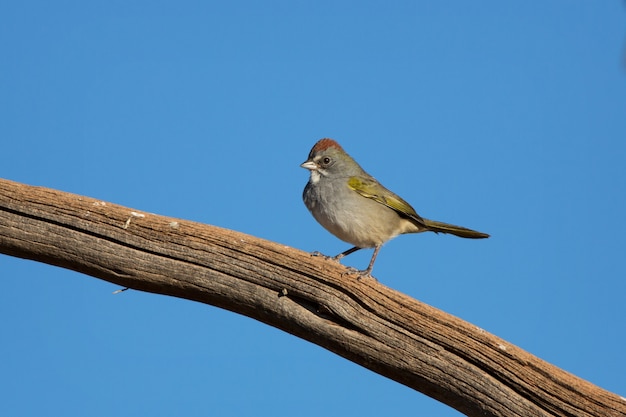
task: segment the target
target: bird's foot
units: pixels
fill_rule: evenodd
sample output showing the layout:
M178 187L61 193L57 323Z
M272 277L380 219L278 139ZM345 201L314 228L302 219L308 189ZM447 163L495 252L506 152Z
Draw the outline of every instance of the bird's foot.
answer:
M320 257L321 257L326 260L330 260L340 263L340 259L344 258L342 254L332 257L334 256L331 256L325 255L318 251L313 251L315 252L311 252L311 256Z
M360 270L356 268L352 267L346 266L346 271L341 274L343 275L356 275L358 280L365 278L370 278L376 281L378 280L371 275L371 267L364 270ZM331 260L340 263L340 259L341 259L345 256L345 252L333 257L325 255L318 251L315 251L310 253L311 256L317 257L321 257L326 260Z
M377 279L372 276L371 274L371 270L366 269L364 270L360 270L353 267L346 267L347 271L341 274L357 275L356 276L357 280L360 281L361 279L368 278L372 279L377 282Z
M360 270L362 271L358 271L358 273L357 280L359 281L366 278L368 279L372 279L373 281L378 282L378 280L370 274L372 273L366 270Z
M318 251L313 251L315 252L311 252L310 255L316 257L321 257L325 259L330 259L334 260L334 258L330 256L325 255Z

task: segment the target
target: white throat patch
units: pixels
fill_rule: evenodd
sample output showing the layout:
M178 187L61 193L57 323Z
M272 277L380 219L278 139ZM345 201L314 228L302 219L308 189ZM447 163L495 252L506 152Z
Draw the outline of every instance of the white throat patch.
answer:
M310 182L313 184L317 184L319 181L321 177L321 174L316 170L311 170L310 173Z

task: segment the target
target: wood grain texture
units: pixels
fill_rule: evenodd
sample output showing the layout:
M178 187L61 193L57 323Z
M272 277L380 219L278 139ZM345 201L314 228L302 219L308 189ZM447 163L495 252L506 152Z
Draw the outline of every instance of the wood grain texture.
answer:
M338 263L279 244L218 227L152 214L87 197L0 179L0 252L73 270L129 288L188 299L220 307L255 319L319 345L345 358L432 397L470 416L626 416L626 400L562 370L473 325L391 289L371 279L358 280Z

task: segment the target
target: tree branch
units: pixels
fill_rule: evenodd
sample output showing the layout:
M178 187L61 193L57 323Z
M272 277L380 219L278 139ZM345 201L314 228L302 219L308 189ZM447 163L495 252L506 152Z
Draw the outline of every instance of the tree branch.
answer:
M95 199L0 179L0 252L73 270L129 288L188 299L220 307L253 318L319 345L345 358L434 398L470 416L626 416L626 400L576 377L470 324L386 287L370 279L356 280L340 264L282 245L226 229L142 212Z

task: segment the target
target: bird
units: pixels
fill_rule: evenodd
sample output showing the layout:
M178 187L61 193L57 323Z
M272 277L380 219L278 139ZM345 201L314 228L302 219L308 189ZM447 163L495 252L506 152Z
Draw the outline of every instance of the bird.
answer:
M358 271L359 277L370 277L376 259L383 244L396 236L403 234L427 232L444 233L464 238L477 239L488 238L489 234L458 226L421 217L410 204L386 188L365 170L333 139L323 137L311 149L307 160L300 165L311 172L302 196L305 205L319 224L332 234L341 240L354 246L331 259L338 260L363 248L375 248L367 269Z

